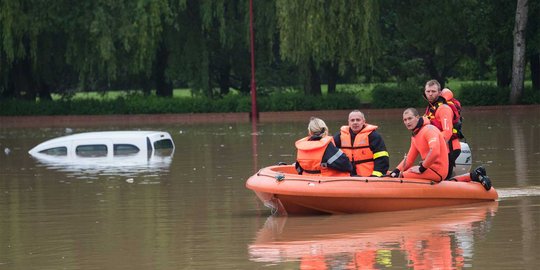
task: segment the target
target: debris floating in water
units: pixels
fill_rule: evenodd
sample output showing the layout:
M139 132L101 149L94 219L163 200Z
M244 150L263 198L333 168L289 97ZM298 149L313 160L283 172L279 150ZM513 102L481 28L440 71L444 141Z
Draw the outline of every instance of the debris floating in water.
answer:
M12 151L8 148L5 148L4 151L5 155L9 155L11 152Z
M129 183L133 183L134 181L134 179L133 178L130 178L126 179L126 182Z

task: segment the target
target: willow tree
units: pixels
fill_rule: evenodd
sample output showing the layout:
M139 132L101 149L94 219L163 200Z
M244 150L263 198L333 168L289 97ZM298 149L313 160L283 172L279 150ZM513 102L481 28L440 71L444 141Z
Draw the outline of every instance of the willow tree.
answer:
M156 60L161 43L163 30L173 12L167 0L146 1L142 0L124 0L120 1L114 0L101 0L99 1L80 1L70 4L71 11L62 17L66 20L67 45L66 61L74 67L79 75L82 84L86 87L94 87L96 83L105 83L116 80L119 75L124 76L131 74L150 74L152 65Z
M319 95L321 94L319 73L322 67L333 68L343 73L349 64L355 67L368 66L373 65L379 52L380 32L378 23L379 17L379 4L377 0L357 1L315 1L305 0L293 1L277 0L277 14L280 39L281 57L303 67L305 80L304 87L305 94ZM335 89L336 79L330 79L329 89Z
M1 78L0 93L4 97L24 98L32 100L39 96L43 99L50 99L49 90L52 84L63 84L59 82L67 79L67 68L64 64L63 53L65 49L65 44L57 44L65 39L58 16L64 6L58 2L38 1L2 0L0 4L0 74ZM63 73L63 77L58 75Z
M4 95L23 96L33 99L35 95L49 89L57 91L61 88L71 89L75 88L94 89L106 88L109 83L121 77L142 73L147 74L151 72L149 68L155 60L156 53L166 20L172 15L169 1L165 0L148 1L144 0L125 0L71 1L5 0L0 3L0 19L2 43L0 49L1 61L0 72L5 79ZM64 78L70 78L67 83Z
M223 1L204 1L188 0L184 11L177 16L175 21L176 33L171 37L175 44L170 44L173 48L173 63L174 67L171 71L175 77L184 82L197 93L201 93L209 97L226 95L231 87L245 93L249 92L250 73L249 56L249 18L248 1L241 0ZM177 37L182 37L181 41Z

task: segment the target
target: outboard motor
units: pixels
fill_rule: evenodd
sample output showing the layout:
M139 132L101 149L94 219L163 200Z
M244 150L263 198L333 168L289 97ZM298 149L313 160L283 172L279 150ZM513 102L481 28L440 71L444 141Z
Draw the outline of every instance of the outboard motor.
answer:
M468 144L464 142L460 142L461 146L461 152L459 156L457 158L455 162L456 167L455 165L454 171L455 175L459 175L467 173L469 173L472 165L472 153Z

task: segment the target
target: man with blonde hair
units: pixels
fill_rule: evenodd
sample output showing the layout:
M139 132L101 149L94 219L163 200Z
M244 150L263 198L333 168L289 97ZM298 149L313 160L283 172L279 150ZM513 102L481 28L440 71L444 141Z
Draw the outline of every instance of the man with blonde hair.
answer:
M346 155L338 148L334 145L333 138L328 135L328 128L323 120L313 117L311 117L308 127L308 136L297 141L296 141L295 145L297 149L297 160L295 164L295 168L299 174L310 174L326 176L350 176L350 172L352 171L352 167Z

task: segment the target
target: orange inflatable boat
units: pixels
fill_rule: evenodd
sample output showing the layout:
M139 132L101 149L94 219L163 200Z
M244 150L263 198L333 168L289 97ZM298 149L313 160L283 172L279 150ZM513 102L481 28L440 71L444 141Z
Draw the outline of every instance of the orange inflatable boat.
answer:
M487 191L478 182L468 182L443 181L439 183L423 179L406 178L374 177L333 177L298 175L293 165L284 165L282 166L271 166L262 169L247 180L246 187L254 191L260 200L271 209L273 214L284 215L339 214L381 212L456 205L487 201L493 201L498 199L498 195L494 187Z

